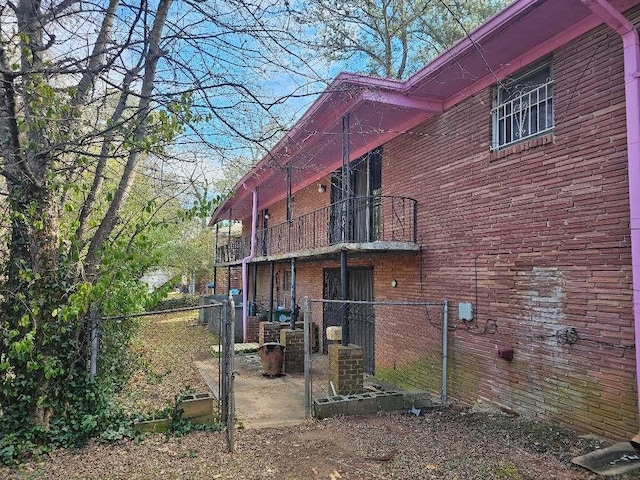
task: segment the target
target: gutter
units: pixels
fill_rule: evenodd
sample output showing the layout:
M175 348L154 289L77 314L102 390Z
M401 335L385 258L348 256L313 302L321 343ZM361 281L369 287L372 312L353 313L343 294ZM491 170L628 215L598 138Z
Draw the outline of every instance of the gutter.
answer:
M243 184L244 188L252 192L253 197L252 210L252 217L250 249L249 255L242 260L242 295L243 301L242 306L243 328L243 342L247 343L248 317L248 263L253 259L255 255L257 220L257 192L256 188L249 188L244 182Z
M589 8L609 26L621 36L623 42L626 110L627 140L630 216L632 279L636 352L636 373L638 404L638 418L640 423L640 349L637 345L640 341L640 114L640 40L635 26L606 0L581 0L583 4ZM630 441L635 445L640 445L640 433Z

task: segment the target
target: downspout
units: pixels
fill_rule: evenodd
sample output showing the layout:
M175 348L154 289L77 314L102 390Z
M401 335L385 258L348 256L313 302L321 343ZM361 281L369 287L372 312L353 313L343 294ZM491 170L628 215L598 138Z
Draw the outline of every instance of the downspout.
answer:
M213 279L213 290L212 294L215 295L217 287L217 273L218 269L216 265L218 262L218 256L219 234L219 223L216 223L215 230L215 239L214 256Z
M640 79L640 43L638 33L634 25L619 12L606 0L582 0L582 3L588 7L608 25L621 36L623 44L624 62L628 163L630 224L632 276L636 353L636 375L638 402L638 418L640 422L640 349L638 345L640 338ZM640 444L640 432L632 441Z
M250 254L242 260L242 292L243 302L242 306L243 326L243 342L247 343L248 317L248 264L255 256L256 233L257 227L257 190L254 188L250 188L243 184L244 188L251 191L253 195L252 212L251 238L250 241Z

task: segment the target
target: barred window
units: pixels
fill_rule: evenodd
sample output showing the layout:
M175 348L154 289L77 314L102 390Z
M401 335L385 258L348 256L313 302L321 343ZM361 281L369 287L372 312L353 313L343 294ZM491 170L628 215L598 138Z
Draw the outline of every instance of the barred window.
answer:
M492 150L496 150L535 136L551 131L554 126L553 97L553 83L550 64L546 63L528 72L524 75L503 83L496 88L492 112L493 128Z

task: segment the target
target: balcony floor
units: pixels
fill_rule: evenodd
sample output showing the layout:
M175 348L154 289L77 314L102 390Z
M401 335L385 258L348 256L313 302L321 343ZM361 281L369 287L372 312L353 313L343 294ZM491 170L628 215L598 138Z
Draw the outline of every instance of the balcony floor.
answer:
M309 259L336 256L342 251L346 251L350 253L399 252L416 252L420 250L420 245L408 242L399 242L377 241L375 242L353 243L340 243L324 247L312 249L281 253L267 256L263 256L258 254L252 259L250 263L259 263L271 261L279 261L293 258L300 259ZM216 267L239 265L242 261L233 261L235 262L217 263Z

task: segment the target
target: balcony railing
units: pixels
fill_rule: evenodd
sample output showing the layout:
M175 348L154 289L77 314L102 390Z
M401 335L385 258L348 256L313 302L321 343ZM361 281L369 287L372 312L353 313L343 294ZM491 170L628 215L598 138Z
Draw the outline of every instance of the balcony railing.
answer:
M300 252L311 252L334 245L347 243L356 244L382 242L416 243L417 234L416 227L416 200L407 197L391 196L366 196L343 200L266 229L258 230L257 235L256 256L263 257ZM219 246L216 250L216 264L239 262L250 253L250 236L233 240L227 245Z

